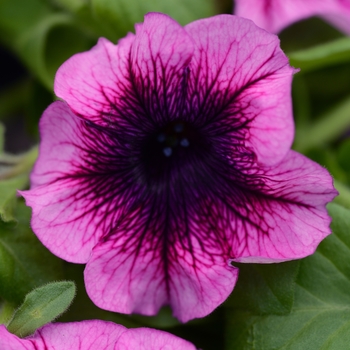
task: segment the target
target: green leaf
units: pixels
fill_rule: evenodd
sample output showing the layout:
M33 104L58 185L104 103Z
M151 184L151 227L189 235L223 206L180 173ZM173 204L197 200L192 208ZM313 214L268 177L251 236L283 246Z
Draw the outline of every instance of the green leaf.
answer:
M21 33L16 38L14 45L14 49L26 64L31 71L35 73L46 87L52 91L54 78L56 71L61 64L71 56L78 52L87 50L91 45L90 39L76 26L74 21L71 16L63 13L53 13L44 17L32 27Z
M37 0L2 0L0 3L0 39L16 53L27 66L41 81L52 92L54 76L57 69L64 61L77 52L87 50L92 44L88 35L85 30L80 28L70 14L59 12L49 5L47 1Z
M84 29L84 31L88 33L91 38L94 38L94 42L101 36L105 37L109 37L109 33L108 30L106 31L104 23L100 23L92 11L90 1L82 0L56 0L55 2L66 11L71 13L74 18L75 22L79 27ZM113 34L115 36L115 30Z
M350 209L350 187L337 180L334 180L334 185L339 194L334 200L335 203L339 204L344 207L348 209Z
M350 125L350 96L337 106L325 114L309 128L305 127L297 133L293 148L298 151L304 153L311 149L325 144L339 138Z
M306 80L304 75L296 74L293 79L292 90L292 97L294 114L295 122L297 129L298 134L298 129L302 129L303 127L307 127L310 121L311 112L310 93L309 89L307 85Z
M337 159L340 165L345 171L350 172L350 156L349 158L350 152L350 138L346 138L341 144L338 150L337 155Z
M226 349L259 350L271 349L298 350L302 349L315 350L332 350L349 349L350 339L350 211L336 204L329 204L329 211L333 219L332 226L333 233L321 243L315 254L302 260L296 283L294 303L291 313L284 315L258 315L254 313L240 310L227 312L227 336Z
M4 140L5 130L4 126L0 123L0 156L4 151Z
M20 155L11 155L0 152L0 217L4 222L15 221L13 213L17 200L16 198L17 190L25 188L29 182L29 173L37 157L37 148L33 148L32 150ZM1 146L1 139L0 144Z
M10 319L11 319L16 307L15 306L14 304L6 301L1 301L0 299L0 324L7 324Z
M15 207L17 190L22 189L29 183L29 172L31 169L37 156L37 150L35 147L30 151L20 155L12 155L4 153L4 128L2 124L0 124L0 219L6 222L11 221L15 221L15 217L13 215L13 211Z
M277 264L235 264L239 269L239 276L237 284L233 292L229 298L225 303L226 306L253 312L257 314L285 314L290 312L293 304L294 296L295 281L297 274L299 265L299 261L293 261Z
M29 28L33 26L44 17L50 13L50 8L45 1L39 0L0 0L0 29L1 39L9 45L22 33L25 33Z
M307 49L295 52L289 54L290 64L295 67L300 68L302 73L331 65L332 65L350 61L350 37L344 37L325 44L320 45Z
M73 301L76 291L75 284L70 281L64 281L60 282L54 282L38 288L27 294L23 303L15 313L7 327L8 331L21 337L29 335L35 332L35 330L52 321L65 311Z
M69 10L73 12L76 12L86 5L88 5L88 1L84 0L55 0L56 3Z
M18 189L23 189L28 183L28 175L22 175L9 179L0 181L0 217L2 221L7 222L11 221L15 221L15 218L13 214L16 202L16 194Z
M183 25L200 18L212 16L216 13L215 2L211 0L194 0L190 1L184 0L146 0L142 1L134 0L117 0L113 1L107 0L91 0L91 6L93 13L96 17L109 33L109 39L115 41L126 34L129 31L133 31L135 23L143 22L144 15L148 12L161 12L169 15Z
M63 278L62 261L51 254L38 240L29 227L29 223L31 214L31 210L22 201L16 206L15 216L19 222L15 223L6 223L0 222L0 297L8 301L18 304L22 302L25 295L34 288L49 282Z

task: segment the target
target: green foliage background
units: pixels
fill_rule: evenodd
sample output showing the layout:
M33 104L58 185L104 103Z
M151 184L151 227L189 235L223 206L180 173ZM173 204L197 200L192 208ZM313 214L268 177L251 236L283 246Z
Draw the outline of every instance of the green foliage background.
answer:
M189 340L204 350L218 349L263 350L278 349L339 350L350 348L350 39L318 18L311 18L295 24L280 33L281 44L293 66L302 69L295 76L293 84L293 98L296 127L294 149L305 154L327 168L331 173L340 194L328 208L333 220L332 226L333 234L321 243L315 254L302 260L271 265L239 264L240 276L236 287L229 299L209 316L183 325L173 318L169 308L163 308L157 316L122 315L101 310L90 301L85 292L83 278L83 266L66 263L55 257L38 241L30 228L30 210L16 194L16 190L28 187L30 171L37 155L38 121L42 112L54 99L52 87L55 73L60 64L76 52L89 50L101 35L115 42L133 28L135 22L142 22L144 14L150 11L165 12L183 24L220 13L232 13L231 1L192 0L0 0L0 42L4 53L24 67L0 82L0 208L0 323L6 323L11 331L19 335L30 334L38 327L56 318L67 309L77 291L72 306L57 320L64 322L96 318L113 321L129 327L148 326L166 330ZM9 68L3 65L0 80ZM24 132L19 132L19 125L24 124ZM5 126L10 130L6 135Z

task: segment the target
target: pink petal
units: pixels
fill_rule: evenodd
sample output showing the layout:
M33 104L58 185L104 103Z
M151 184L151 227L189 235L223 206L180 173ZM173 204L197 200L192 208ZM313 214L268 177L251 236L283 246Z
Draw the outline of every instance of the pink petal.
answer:
M56 101L49 106L44 112L39 124L41 139L39 150L39 157L30 176L31 184L31 188L35 188L41 185L51 184L61 178L65 178L67 174L75 172L77 168L82 165L83 161L81 158L81 149L84 145L83 135L80 129L81 120L72 113L66 103L60 101Z
M20 191L27 203L33 210L31 225L36 234L45 246L58 256L69 261L77 263L85 263L88 259L93 248L104 233L109 231L111 223L115 221L119 214L118 203L122 199L110 191L111 182L115 185L119 182L105 173L106 169L89 169L95 156L102 162L109 152L103 149L108 143L108 137L97 130L89 127L73 114L65 103L58 101L49 106L43 115L40 124L42 138L37 162L31 175L32 189L28 191ZM98 147L101 142L106 145L102 147Z
M22 193L33 210L32 227L41 240L54 254L73 262L87 262L85 278L88 294L97 305L113 311L153 315L164 305L171 305L177 318L183 321L207 315L226 299L234 287L238 272L229 261L274 262L298 258L313 252L320 240L329 233L329 219L324 205L335 196L330 174L320 166L289 150L294 132L291 112L290 85L293 70L278 45L277 37L258 28L250 21L233 16L220 16L195 22L183 29L166 15L149 14L143 25L137 25L135 36L130 35L117 46L102 40L91 52L75 56L62 66L57 76L56 88L74 109L73 114L64 102L56 102L46 110L41 122L42 143L39 158L32 175L33 189Z
M211 312L229 296L236 282L238 271L232 267L228 265L229 256L224 254L214 234L210 237L201 232L195 232L196 227L180 219L170 219L168 224L164 223L161 215L156 222L147 212L147 204L141 213L135 213L131 218L125 218L118 231L106 239L105 243L96 246L88 263L85 270L85 281L87 292L96 305L109 310L124 313L139 313L147 315L155 315L162 305L171 305L175 317L184 322L197 317L203 317Z
M34 335L24 339L21 339L14 335L8 332L4 326L0 325L0 349L7 350L35 350L40 349L65 350L69 349L80 350L96 349L101 350L115 350L119 349L116 345L121 335L128 330L124 327L110 322L94 320L79 322L49 324L38 330Z
M51 344L60 350L73 349L79 349L83 350L87 349L112 350L117 349L116 345L120 337L127 331L125 327L111 322L96 320L68 323L62 323L50 324L37 331L37 335L33 337L39 337L44 340L44 344L46 343Z
M266 183L258 191L254 190L245 194L246 205L239 209L242 219L232 218L232 227L236 232L232 241L232 252L233 260L238 262L261 263L277 262L301 258L313 253L322 239L331 233L329 226L331 220L327 212L325 205L333 199L337 194L332 185L332 179L327 170L300 154L291 150L280 164L272 168L263 169L262 175Z
M118 122L121 114L127 114L130 110L129 102L123 99L124 94L132 89L129 77L129 56L130 48L134 40L134 34L129 34L125 38L119 41L118 45L114 45L106 39L102 38L98 41L97 45L89 51L77 54L68 59L57 71L55 79L54 90L57 96L65 100L71 108L77 115L104 126L115 126Z
M151 13L146 15L144 24L136 26L136 36L130 34L119 42L117 46L104 39L100 39L97 45L90 51L74 55L61 66L56 74L55 85L55 93L67 102L76 114L103 126L118 128L123 127L124 119L128 119L130 123L136 126L150 127L166 114L168 118L178 117L179 109L184 103L183 76L184 69L188 66L192 53L192 41L181 26L169 17L159 13Z
M21 339L14 335L8 332L5 326L6 325L1 324L0 327L0 349L7 350L37 350L31 341Z
M46 349L55 350L166 350L195 350L194 345L169 333L157 330L147 328L131 329L127 329L123 326L111 322L96 320L89 320L80 322L47 324L39 330L33 335L24 339L19 338L15 335L9 333L4 325L0 325L0 350L42 350Z
M194 345L186 341L171 334L164 332L147 328L140 328L136 329L130 329L121 336L118 342L118 350L184 350L196 350Z
M186 26L186 30L191 36L196 44L196 49L191 64L192 75L190 91L193 107L200 116L203 112L208 116L207 123L223 125L233 128L232 138L243 142L245 147L252 147L257 156L260 163L267 164L274 164L280 161L290 148L294 135L294 131L291 102L291 84L292 76L295 70L289 66L288 59L279 47L279 41L277 37L262 30L249 21L234 16L222 15L194 22Z
M191 61L193 50L193 43L191 39L184 29L175 21L166 15L159 13L150 13L145 16L143 25L136 26L136 31L135 40L132 46L130 60L132 76L139 100L145 109L146 114L153 122L164 123L168 121L182 116L182 111L186 96L186 90L184 87L187 77L186 72Z
M285 0L235 0L235 14L239 16L251 19L260 27L265 29L270 32L277 33L286 27L297 21L313 16L320 16L332 23L336 27L350 35L350 0Z

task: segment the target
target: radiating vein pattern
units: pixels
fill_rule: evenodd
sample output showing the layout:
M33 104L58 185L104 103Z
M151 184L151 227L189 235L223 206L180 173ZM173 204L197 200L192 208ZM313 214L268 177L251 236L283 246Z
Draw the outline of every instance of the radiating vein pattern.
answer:
M290 149L293 133L290 93L290 83L294 72L280 48L277 37L257 28L252 22L232 16L220 16L192 23L184 28L163 14L149 14L142 25L136 25L136 34L130 34L115 45L102 38L91 51L75 55L61 66L56 76L55 93L67 102L55 102L45 111L40 124L42 138L39 158L31 178L32 189L22 193L33 210L32 226L39 238L53 253L72 262L87 263L85 278L87 292L98 306L120 312L153 315L164 305L171 305L175 316L184 321L206 315L225 300L234 287L238 272L230 262L278 262L302 257L312 253L318 244L329 232L329 219L324 205L336 195L327 170Z

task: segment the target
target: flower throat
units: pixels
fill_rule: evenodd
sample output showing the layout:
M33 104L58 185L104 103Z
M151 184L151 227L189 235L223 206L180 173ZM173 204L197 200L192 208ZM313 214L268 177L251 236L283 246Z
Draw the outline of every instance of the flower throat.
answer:
M206 157L210 148L210 146L200 130L192 124L186 121L178 120L168 123L154 132L145 139L141 147L141 162L146 176L150 181L167 180L166 177L170 178L185 177L188 166L192 166L197 162Z

